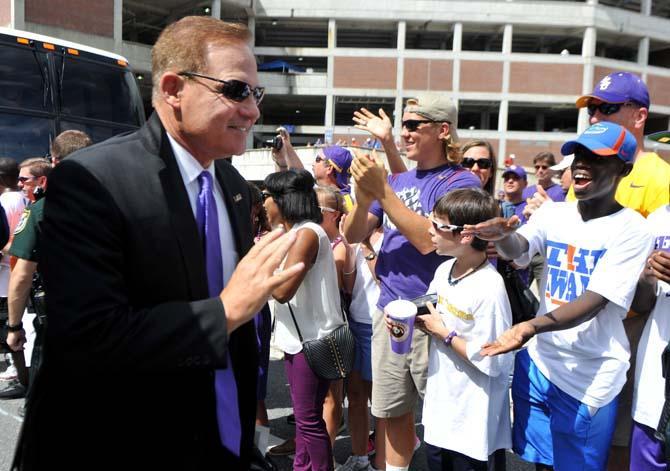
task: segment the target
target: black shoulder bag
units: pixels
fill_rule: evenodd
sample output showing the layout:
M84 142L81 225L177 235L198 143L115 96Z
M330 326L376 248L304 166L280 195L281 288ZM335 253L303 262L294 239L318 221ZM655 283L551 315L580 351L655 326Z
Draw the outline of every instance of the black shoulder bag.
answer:
M345 323L324 337L319 339L304 341L300 331L290 304L291 303L287 303L292 318L308 364L312 370L318 377L328 380L336 380L345 378L351 371L353 367L355 348L355 340L350 330L344 312L343 317Z
M508 261L498 258L497 263L497 269L504 281L505 287L509 300L512 313L512 320L514 325L534 318L539 308L540 303L529 288L524 284L516 270L512 267Z

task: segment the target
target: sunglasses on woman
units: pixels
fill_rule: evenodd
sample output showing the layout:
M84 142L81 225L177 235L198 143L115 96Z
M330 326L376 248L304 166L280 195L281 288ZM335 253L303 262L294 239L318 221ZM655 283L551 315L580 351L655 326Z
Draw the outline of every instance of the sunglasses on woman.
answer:
M635 104L630 102L622 103L607 103L603 102L598 104L589 103L587 106L588 116L594 116L597 110L602 114L608 116L616 113L620 111L621 107L628 106L635 106Z
M241 102L250 96L253 96L254 100L257 105L260 104L264 96L265 91L265 87L252 87L247 83L236 79L226 80L222 80L193 72L184 71L177 74L189 78L197 77L217 82L223 85L216 89L216 92L233 101L237 102Z
M462 161L462 166L466 168L472 168L475 164L481 169L486 169L491 168L492 164L491 160L487 158L482 158L476 159L468 157L464 157Z

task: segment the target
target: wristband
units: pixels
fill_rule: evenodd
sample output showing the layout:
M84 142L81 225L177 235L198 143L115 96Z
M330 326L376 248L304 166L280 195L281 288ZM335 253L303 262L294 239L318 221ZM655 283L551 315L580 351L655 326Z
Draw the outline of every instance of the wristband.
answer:
M458 336L458 333L454 330L455 331L450 332L444 340L445 345L449 347L452 344L453 338Z
M17 324L15 325L11 325L9 322L9 320L7 320L6 325L8 332L18 332L22 330L23 330L23 325L21 321Z

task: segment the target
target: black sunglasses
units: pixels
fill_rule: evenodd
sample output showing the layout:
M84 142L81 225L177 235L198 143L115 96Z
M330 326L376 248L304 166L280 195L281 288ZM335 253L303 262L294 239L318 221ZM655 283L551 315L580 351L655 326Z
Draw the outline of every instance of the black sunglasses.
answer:
M620 111L621 107L628 106L635 106L635 104L630 102L622 103L608 103L604 102L597 104L589 103L586 107L589 116L594 116L597 110L604 115L608 116L616 113Z
M250 96L253 96L256 104L260 104L263 99L265 92L265 87L252 87L247 83L236 79L228 80L222 80L197 73L184 71L178 73L178 75L190 78L197 77L217 82L223 85L216 91L229 99L240 103Z
M487 169L492 167L492 161L487 158L482 158L476 159L468 157L464 157L462 161L462 166L466 168L472 168L475 164L481 169Z
M437 121L431 120L424 120L408 119L410 120L406 120L402 121L402 127L406 129L410 132L415 132L418 128L420 124L427 123L434 123Z

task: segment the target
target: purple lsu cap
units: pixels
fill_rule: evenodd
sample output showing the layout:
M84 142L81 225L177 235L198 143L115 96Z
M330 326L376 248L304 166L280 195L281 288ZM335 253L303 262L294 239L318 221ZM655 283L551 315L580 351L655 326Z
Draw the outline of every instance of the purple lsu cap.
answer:
M613 72L603 78L594 88L593 92L589 95L585 95L578 98L576 102L577 108L585 108L593 97L608 103L618 103L635 102L649 109L650 104L649 93L647 87L640 77L628 72Z
M511 165L511 166L506 167L503 173L502 174L502 178L505 178L506 175L511 173L516 175L520 178L526 180L527 178L527 174L524 168L520 166L515 165Z
M616 155L625 162L633 162L637 148L637 142L631 133L621 126L612 122L602 121L591 126L584 131L577 139L565 142L561 148L561 153L566 156L574 153L579 144L585 147L597 155L606 156Z
M336 171L336 180L337 184L340 189L345 188L349 183L349 170L353 159L351 153L345 148L337 145L333 145L321 149L328 162Z

